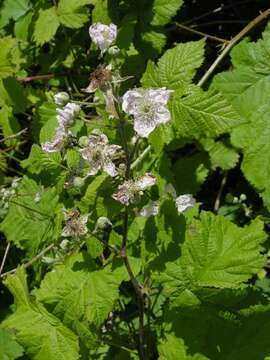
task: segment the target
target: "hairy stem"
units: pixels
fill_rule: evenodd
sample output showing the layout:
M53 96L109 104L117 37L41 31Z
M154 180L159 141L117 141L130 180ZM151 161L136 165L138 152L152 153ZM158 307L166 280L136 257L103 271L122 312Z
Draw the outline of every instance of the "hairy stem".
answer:
M127 206L126 206L124 211L123 228L122 244L121 246L120 255L123 260L125 266L127 270L128 274L136 295L138 307L139 315L139 334L138 353L140 360L146 360L146 355L144 345L145 345L144 336L144 295L142 289L142 287L137 280L135 276L131 267L127 253L127 240L128 228L129 210ZM125 128L125 121L121 115L121 111L118 111L120 122L120 131L122 139L124 149L126 157L126 165L125 180L129 180L130 176L131 164L131 156L129 152L126 133ZM137 147L137 140L135 145Z
M253 28L263 20L269 16L270 14L270 8L263 12L249 23L249 24L240 31L236 36L231 39L224 49L201 79L198 84L198 86L201 86L205 84L205 83L213 73L224 58L236 44L237 43Z
M27 268L31 266L38 260L42 258L45 254L51 250L52 250L55 245L56 244L51 244L44 249L38 254L34 257L28 262L21 265L25 268ZM11 270L0 275L0 278L4 277L8 275L16 272L17 268L15 268Z
M6 261L7 257L10 247L11 243L9 242L8 241L7 247L6 247L4 255L2 261L0 268L0 278Z
M197 35L199 35L207 38L217 42L225 44L229 43L229 40L224 39L211 35L205 33L194 29L185 25L181 24L177 22L174 24L179 28L188 31Z

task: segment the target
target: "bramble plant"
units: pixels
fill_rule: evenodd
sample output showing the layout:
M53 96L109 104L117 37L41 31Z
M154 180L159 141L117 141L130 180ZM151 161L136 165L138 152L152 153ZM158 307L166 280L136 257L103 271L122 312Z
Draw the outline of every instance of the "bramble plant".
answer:
M0 311L0 360L104 360L109 359L176 360L257 360L270 359L268 333L270 329L270 284L268 276L268 236L270 196L268 179L270 94L270 24L266 26L261 38L253 42L244 36L270 14L270 9L264 11L231 40L225 42L214 64L202 69L207 36L200 40L177 43L166 49L166 27L184 4L182 0L114 0L61 0L57 2L4 0L0 13L0 124L2 131L0 142L0 222L1 240L0 276L4 307ZM239 192L224 192L230 171L241 171L246 182ZM209 178L216 178L217 168L222 177L213 205L203 194L202 189L212 190ZM231 49L232 69L218 73L217 68ZM249 198L251 193L261 205L259 211Z

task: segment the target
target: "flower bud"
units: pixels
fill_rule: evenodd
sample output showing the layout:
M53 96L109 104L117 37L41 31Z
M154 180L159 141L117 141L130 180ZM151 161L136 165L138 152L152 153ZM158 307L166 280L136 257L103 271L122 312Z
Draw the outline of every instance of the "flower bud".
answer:
M67 250L68 247L70 243L70 241L66 239L64 239L59 245L62 250Z
M108 49L108 54L112 56L117 56L120 52L120 50L116 45L111 47Z
M96 226L95 225L96 230L106 230L111 229L112 225L111 221L106 217L101 217L97 219Z
M83 136L79 138L79 146L84 147L88 146L88 143L89 141L87 136Z
M70 98L68 93L64 92L60 92L54 95L54 100L55 104L59 106L63 106L67 104Z
M73 183L74 187L78 187L79 188L84 186L85 182L84 178L80 177L75 177L73 181Z
M241 202L242 201L246 201L247 200L247 196L245 194L241 194L240 197Z

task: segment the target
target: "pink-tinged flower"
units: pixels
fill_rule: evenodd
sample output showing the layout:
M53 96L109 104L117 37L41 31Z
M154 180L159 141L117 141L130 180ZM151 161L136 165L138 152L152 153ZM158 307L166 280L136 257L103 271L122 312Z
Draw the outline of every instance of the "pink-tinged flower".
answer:
M117 192L113 194L113 198L121 203L126 206L137 201L143 191L152 186L156 183L156 178L152 175L148 173L145 174L145 175L136 180L129 180L125 181L122 185L119 185L118 190Z
M117 26L114 24L107 25L100 23L95 23L90 26L89 30L89 34L92 40L100 49L103 54L111 45L115 40L117 36Z
M81 109L79 105L72 103L68 103L62 108L56 108L58 126L54 137L52 141L45 143L41 145L42 149L47 152L59 152L64 147L65 141L69 135L69 127L73 125L75 119L78 115Z
M115 156L122 148L118 145L109 145L108 139L105 134L93 135L88 136L88 142L87 146L80 151L83 159L87 161L90 166L90 170L89 175L96 175L99 170L103 170L109 175L113 177L117 175L118 173L116 169L114 162L113 164L113 159Z
M64 127L62 126L58 126L56 130L56 133L54 138L51 142L47 142L43 144L41 144L42 149L47 152L51 153L55 152L59 152L63 148L65 140L66 139L68 135Z
M167 104L171 95L173 91L165 88L161 88L159 89L136 89L127 91L124 95L122 105L123 111L130 115L134 115L134 129L139 136L144 137L148 137L149 135L154 129L162 124L167 123L171 118L171 114L167 107Z
M175 202L178 213L182 213L189 209L193 208L195 206L196 200L189 194L184 194L186 195L181 195L175 199Z
M65 225L62 231L61 235L64 237L69 237L78 238L82 237L86 235L88 231L87 224L89 215L88 214L82 215L79 214L81 213L77 210L69 210L63 209L65 222Z
M76 117L79 113L81 108L80 107L78 104L72 103L67 103L63 109L61 108L57 108L56 111L58 115L57 114L57 119L59 126L64 126L62 127L66 128L70 127L73 123Z

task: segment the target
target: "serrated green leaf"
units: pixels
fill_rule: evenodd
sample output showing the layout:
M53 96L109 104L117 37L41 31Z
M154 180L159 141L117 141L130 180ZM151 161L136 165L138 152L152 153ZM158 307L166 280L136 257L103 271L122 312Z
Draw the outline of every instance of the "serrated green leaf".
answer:
M186 360L206 360L209 358L207 358L203 355L198 353L192 356L191 356L187 354L185 345L183 339L179 338L172 334L166 334L166 339L160 342L158 346L159 356L158 360L173 360L177 359Z
M12 113L12 109L10 107L4 106L0 111L0 127L3 133L4 137L7 137L16 133L20 130L20 127L17 120L13 115ZM12 139L14 140L8 140L4 143L8 146L14 145L19 140L17 139Z
M5 0L3 4L3 6L0 13L0 28L1 28L8 24L9 20L12 18L13 20L17 20L26 13L29 9L29 1L27 0Z
M203 92L201 89L197 89L184 97L181 97L176 91L171 102L170 108L174 124L175 129L178 135L182 137L197 138L201 135L206 135L210 137L215 137L230 130L235 127L243 123L243 120L228 102L220 93L210 92Z
M50 41L54 36L60 24L59 21L56 11L55 7L51 7L51 8L45 10L41 9L39 12L39 16L35 24L34 34L33 34L35 42L39 45L43 45L45 43Z
M221 169L227 170L231 169L236 166L237 163L239 159L239 155L235 149L225 143L221 141L213 141L215 140L208 138L204 138L206 139L201 139L200 142L205 150L209 153L211 165L211 167L214 171L217 167L223 168Z
M0 360L14 360L23 355L24 351L24 350L14 339L9 332L5 330L0 328Z
M222 216L216 216L209 212L201 212L201 220L193 220L188 227L186 234L185 241L182 247L182 255L176 262L168 263L166 272L160 275L165 285L165 289L166 293L177 297L181 292L187 288L193 290L200 287L232 288L238 286L243 282L248 280L252 275L257 273L265 264L265 257L260 254L262 250L261 244L266 240L266 235L263 231L263 223L258 220L254 220L250 225L243 228L239 228Z
M182 0L155 0L153 4L153 12L154 14L153 19L151 22L152 25L165 25L170 21L172 17L176 15L177 11L179 10L182 5L184 1Z
M268 182L268 159L270 155L270 149L268 145L268 136L269 132L268 127L270 113L268 92L270 91L270 68L269 64L270 56L269 52L270 30L269 25L263 34L263 38L255 43L244 40L243 42L236 46L232 53L232 61L235 67L233 71L222 73L216 76L213 82L213 87L217 88L223 93L242 116L246 118L246 123L233 130L232 135L232 142L235 147L240 148L243 152L243 160L241 168L246 178L257 190L263 198L266 205L270 207L270 190Z
M47 274L41 285L40 289L36 291L37 299L52 309L53 314L61 318L66 325L76 327L75 322L79 319L82 321L87 321L98 328L102 324L112 310L116 300L118 299L119 293L118 287L123 280L128 280L128 275L125 268L118 268L114 272L106 269L97 271L89 270L86 263L80 261L81 270L77 270L68 266L57 266L54 271Z
M242 171L247 179L257 190L263 198L266 205L270 208L270 191L268 174L270 170L270 165L269 161L270 149L268 138L270 131L269 125L270 113L270 109L269 105L257 110L252 117L252 124L240 126L239 129L235 130L232 135L232 142L234 146L242 149L244 156L241 166Z
M24 177L18 189L18 195L10 202L8 213L4 220L0 225L0 229L5 235L8 240L14 242L17 246L25 249L30 257L34 255L40 246L49 241L51 242L59 236L59 231L55 217L58 200L55 189L49 189L45 190L40 186L35 183L35 181Z
M21 40L27 40L29 36L29 32L33 17L34 13L31 11L29 11L23 16L18 19L15 24L14 29L14 33L16 37L17 38Z
M9 276L5 282L5 284L13 294L17 306L15 313L8 317L3 323L4 328L16 330L16 338L20 344L24 346L27 355L34 360L75 360L79 359L79 347L78 340L74 333L63 325L58 319L46 311L44 307L29 296L24 270L20 267L15 275Z
M33 144L30 152L29 157L21 162L21 167L29 169L27 170L34 174L39 174L44 170L49 172L54 171L58 171L61 166L61 155L58 153L48 153L42 150L37 144Z
M146 71L143 76L141 81L144 87L165 87L172 89L185 88L187 84L191 83L197 69L199 68L203 61L205 40L201 40L199 41L190 42L179 44L172 49L167 50L163 56L159 60L156 67L151 61L148 64Z
M4 106L7 105L12 107L14 112L15 113L19 112L23 112L26 109L27 105L27 101L25 93L25 90L21 84L16 79L12 77L10 77L0 80L0 106Z
M16 65L17 61L16 62L17 54L16 55L17 47L17 40L11 37L12 36L8 36L0 39L0 78L5 78L15 73L18 69L18 65Z
M86 21L87 23L89 17L85 8L82 7L85 5L94 3L90 0L60 0L58 6L57 11L57 15L58 13L60 23L70 28L79 28L83 26Z

